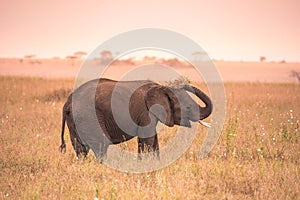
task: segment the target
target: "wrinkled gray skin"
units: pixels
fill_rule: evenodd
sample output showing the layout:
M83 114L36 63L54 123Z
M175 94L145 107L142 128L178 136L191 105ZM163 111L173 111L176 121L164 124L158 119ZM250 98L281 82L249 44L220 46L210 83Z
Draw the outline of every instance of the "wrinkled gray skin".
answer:
M72 144L77 156L86 156L89 150L92 149L98 159L102 162L109 145L121 143L129 140L136 136L138 139L138 151L139 159L142 152L153 152L159 159L159 147L156 129L157 122L159 121L170 127L177 125L191 127L190 121L198 121L206 118L212 113L212 104L210 99L200 90L192 86L185 86L180 89L176 89L163 86L151 81L129 81L119 82L108 79L99 79L90 81L77 88L68 98L63 108L62 127L61 137L62 141L60 149L63 153L66 147L64 139L64 130L66 122L70 132L70 136ZM93 109L88 109L91 101L95 101L95 106L94 113L96 110L97 120L101 128L101 133L96 133L90 134L95 130L89 130L88 118ZM186 91L193 93L205 103L204 108L196 103ZM124 105L126 98L129 99L129 109L130 116L127 116L123 109L128 105ZM121 124L129 124L125 129L118 126L115 117L121 120ZM76 130L74 119L74 115L79 115L76 118L76 127L80 122L81 131ZM117 106L114 110L115 112L112 111L112 95L115 102L113 106ZM74 114L74 105L80 108ZM76 97L76 102L72 102L74 94ZM118 90L113 89L118 85ZM114 117L113 113L118 115ZM93 136L97 134L97 138Z

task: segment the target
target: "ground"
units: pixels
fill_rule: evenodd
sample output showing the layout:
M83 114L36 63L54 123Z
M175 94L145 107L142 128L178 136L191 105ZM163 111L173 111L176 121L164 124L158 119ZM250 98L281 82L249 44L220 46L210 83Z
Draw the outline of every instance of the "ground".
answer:
M202 127L197 131L196 136L191 146L183 156L166 168L149 173L135 174L120 172L99 163L91 153L86 160L81 159L77 160L71 145L67 128L66 133L67 150L66 154L61 154L58 150L60 143L61 121L61 112L63 104L74 83L74 79L58 78L39 78L9 77L1 76L0 81L0 108L1 112L0 133L0 193L1 199L92 199L96 197L100 199L269 199L300 199L299 176L300 144L299 124L300 114L300 88L298 83L253 83L245 82L225 83L227 98L227 107L226 122L220 138L208 157L203 159L198 159L198 154L206 132L206 128ZM172 129L165 128L159 132L159 141L163 147L174 135ZM132 151L137 151L136 140L124 143L118 147Z

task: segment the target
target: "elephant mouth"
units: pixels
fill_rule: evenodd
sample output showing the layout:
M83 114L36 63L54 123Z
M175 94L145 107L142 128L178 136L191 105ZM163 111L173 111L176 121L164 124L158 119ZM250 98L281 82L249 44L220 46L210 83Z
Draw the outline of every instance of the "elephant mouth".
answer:
M180 123L179 122L180 126L182 126L186 127L191 128L191 124L189 120L187 119L182 119Z

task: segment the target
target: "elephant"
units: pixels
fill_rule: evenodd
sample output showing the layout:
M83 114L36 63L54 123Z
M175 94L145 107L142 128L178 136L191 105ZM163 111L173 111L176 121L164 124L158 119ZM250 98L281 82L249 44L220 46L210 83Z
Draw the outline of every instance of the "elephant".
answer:
M101 163L105 157L109 145L118 144L129 140L135 137L138 139L138 152L139 160L142 153L153 153L159 160L159 146L156 128L158 121L169 127L176 125L187 127L191 127L191 122L199 122L204 125L209 124L201 121L208 117L212 112L213 107L211 99L203 92L199 89L189 84L184 84L178 88L162 85L149 80L125 81L117 81L104 78L100 78L86 82L71 93L63 107L62 116L62 126L60 151L65 153L66 145L64 138L65 123L67 124L70 134L71 142L77 157L86 157L91 148L97 158ZM204 104L204 106L198 105L188 93L194 93Z

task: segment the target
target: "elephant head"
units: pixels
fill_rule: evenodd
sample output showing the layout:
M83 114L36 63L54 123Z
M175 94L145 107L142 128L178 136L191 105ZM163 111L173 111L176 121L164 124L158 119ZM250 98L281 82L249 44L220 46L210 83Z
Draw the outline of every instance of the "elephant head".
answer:
M209 124L201 121L206 118L211 114L213 106L211 101L209 97L203 92L199 89L192 86L186 85L181 88L174 88L157 85L150 88L145 97L146 104L149 111L157 117L159 121L170 127L177 125L188 127L192 127L190 121L194 122L199 121L202 125L209 126ZM189 92L195 94L206 106L202 106L196 103L193 99L188 93Z

